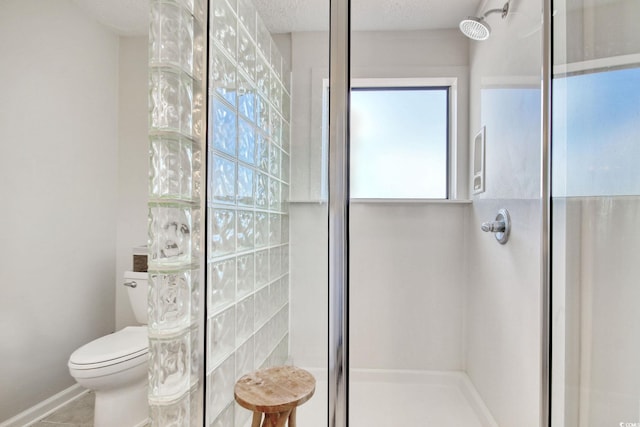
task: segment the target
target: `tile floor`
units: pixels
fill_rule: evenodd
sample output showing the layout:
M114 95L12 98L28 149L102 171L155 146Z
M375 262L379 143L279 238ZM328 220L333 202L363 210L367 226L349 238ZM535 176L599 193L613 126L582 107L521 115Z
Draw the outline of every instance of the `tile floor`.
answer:
M32 427L93 427L94 403L95 397L93 392L88 392L79 398L62 407L53 413L41 420L30 426Z
M377 381L371 379L366 381L354 381L350 386L350 422L354 427L377 426L411 425L429 427L490 427L496 424L482 422L457 388L440 384L428 384L399 382ZM33 425L32 427L93 427L94 394L89 392ZM327 382L324 378L317 381L315 393L311 400L298 408L297 418L300 425L307 427L327 427ZM388 408L385 410L378 410L373 408Z

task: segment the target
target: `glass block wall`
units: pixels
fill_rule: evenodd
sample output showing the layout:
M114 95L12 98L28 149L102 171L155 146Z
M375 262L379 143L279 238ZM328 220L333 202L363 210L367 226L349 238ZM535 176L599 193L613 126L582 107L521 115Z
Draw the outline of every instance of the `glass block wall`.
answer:
M207 0L150 0L149 62L149 128L150 150L149 223L149 317L148 321L150 358L149 375L149 397L151 422L153 426L202 426L203 377L202 338L204 334L201 289L204 280L203 235L203 210L204 202L203 187L202 154L205 150L205 97L206 30Z
M283 69L283 59L250 0L212 0L210 6L209 67L207 226L207 396L206 400L207 426L224 427L244 425L252 413L234 404L233 390L236 379L253 370L262 367L285 363L288 357L289 285L289 219L288 215L290 108L289 73Z

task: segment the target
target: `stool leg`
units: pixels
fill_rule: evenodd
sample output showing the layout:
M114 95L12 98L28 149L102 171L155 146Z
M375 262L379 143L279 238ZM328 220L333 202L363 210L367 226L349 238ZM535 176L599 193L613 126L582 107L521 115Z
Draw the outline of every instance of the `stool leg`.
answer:
M289 415L288 422L288 427L296 427L296 409L298 409L294 407L291 411Z
M265 417L263 421L262 427L285 427L287 421L289 417L291 411L286 411L279 413L265 413Z
M253 412L253 415L251 427L260 427L260 425L262 418L262 414L263 413L255 411L257 412Z

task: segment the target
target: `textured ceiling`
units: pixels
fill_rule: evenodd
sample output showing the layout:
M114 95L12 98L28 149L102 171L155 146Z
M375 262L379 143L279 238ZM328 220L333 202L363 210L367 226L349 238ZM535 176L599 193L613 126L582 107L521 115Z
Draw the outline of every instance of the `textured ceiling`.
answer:
M381 30L450 28L457 27L460 18L475 12L482 0L352 0L352 27L356 30ZM271 32L280 33L295 31L318 31L327 30L329 25L329 0L253 0L260 15ZM119 34L124 35L145 35L148 30L148 0L72 0L79 6Z
M474 13L483 0L352 0L352 29L357 30L405 30L451 28L455 28L463 17ZM327 30L329 25L329 0L253 0L267 27L273 32L308 31Z

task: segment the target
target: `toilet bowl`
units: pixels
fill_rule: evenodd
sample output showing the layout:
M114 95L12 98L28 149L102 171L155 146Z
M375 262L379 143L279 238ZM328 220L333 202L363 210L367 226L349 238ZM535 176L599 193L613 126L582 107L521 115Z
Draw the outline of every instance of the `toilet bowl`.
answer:
M147 325L143 326L129 326L112 334L101 337L82 346L72 353L68 362L69 372L82 387L95 391L95 404L94 427L134 427L146 425L148 418L147 390L148 386L148 338ZM146 323L147 273L137 273L127 272L125 276L125 283L128 287L130 301L139 322ZM144 305L144 315L141 307L135 308L135 305Z

